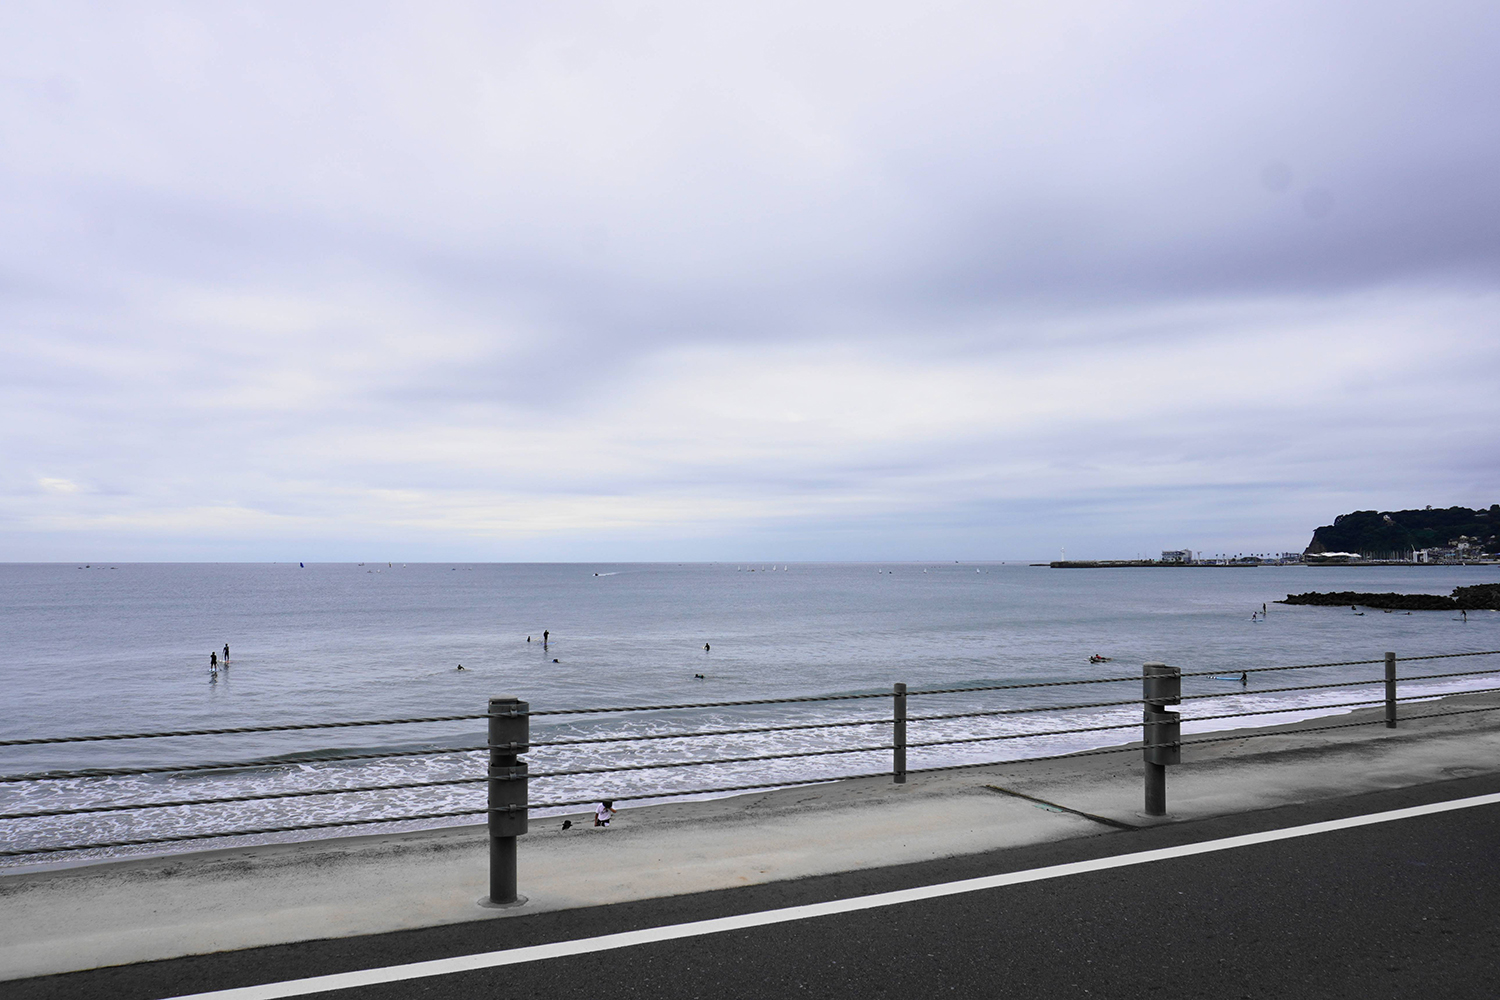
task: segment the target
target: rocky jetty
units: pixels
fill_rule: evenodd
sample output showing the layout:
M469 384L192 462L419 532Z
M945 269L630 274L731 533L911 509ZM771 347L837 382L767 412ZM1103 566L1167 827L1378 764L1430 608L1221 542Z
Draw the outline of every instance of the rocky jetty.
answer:
M1370 593L1354 592L1310 593L1291 595L1277 603L1293 605L1343 606L1360 606L1378 609L1417 611L1422 610L1466 611L1473 610L1500 610L1500 583L1456 587L1451 597L1427 594Z

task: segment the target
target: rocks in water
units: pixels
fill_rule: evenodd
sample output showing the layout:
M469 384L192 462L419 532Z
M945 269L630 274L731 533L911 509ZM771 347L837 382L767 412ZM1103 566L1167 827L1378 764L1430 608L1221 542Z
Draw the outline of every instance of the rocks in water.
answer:
M1356 592L1308 593L1287 596L1286 600L1275 602L1284 604L1346 607L1355 606L1395 610L1437 610L1448 611L1471 610L1500 610L1500 583L1456 587L1451 597L1428 594L1369 593Z

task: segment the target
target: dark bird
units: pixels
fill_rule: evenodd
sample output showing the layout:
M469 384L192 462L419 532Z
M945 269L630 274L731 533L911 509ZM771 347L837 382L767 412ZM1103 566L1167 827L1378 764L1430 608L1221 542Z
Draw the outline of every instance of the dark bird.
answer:
M561 829L565 831L571 828L572 824L571 820L565 820L563 824Z

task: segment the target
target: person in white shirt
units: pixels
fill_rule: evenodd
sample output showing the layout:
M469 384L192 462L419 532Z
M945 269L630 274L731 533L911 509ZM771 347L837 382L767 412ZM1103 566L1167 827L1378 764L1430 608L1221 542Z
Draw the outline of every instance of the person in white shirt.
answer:
M612 800L603 800L596 809L594 826L599 827L607 827L615 813L612 802Z

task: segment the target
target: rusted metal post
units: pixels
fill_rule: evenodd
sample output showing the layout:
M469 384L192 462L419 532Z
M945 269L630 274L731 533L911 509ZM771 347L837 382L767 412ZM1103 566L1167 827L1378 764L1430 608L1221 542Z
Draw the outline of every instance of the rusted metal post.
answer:
M529 750L529 704L514 697L490 698L488 705L488 829L490 844L490 895L479 902L484 906L499 907L518 905L527 901L517 893L516 837L528 831L528 765L517 756Z
M907 687L906 683L896 682L893 691L893 783L906 783L907 773L906 749L907 745L906 723L907 715Z

